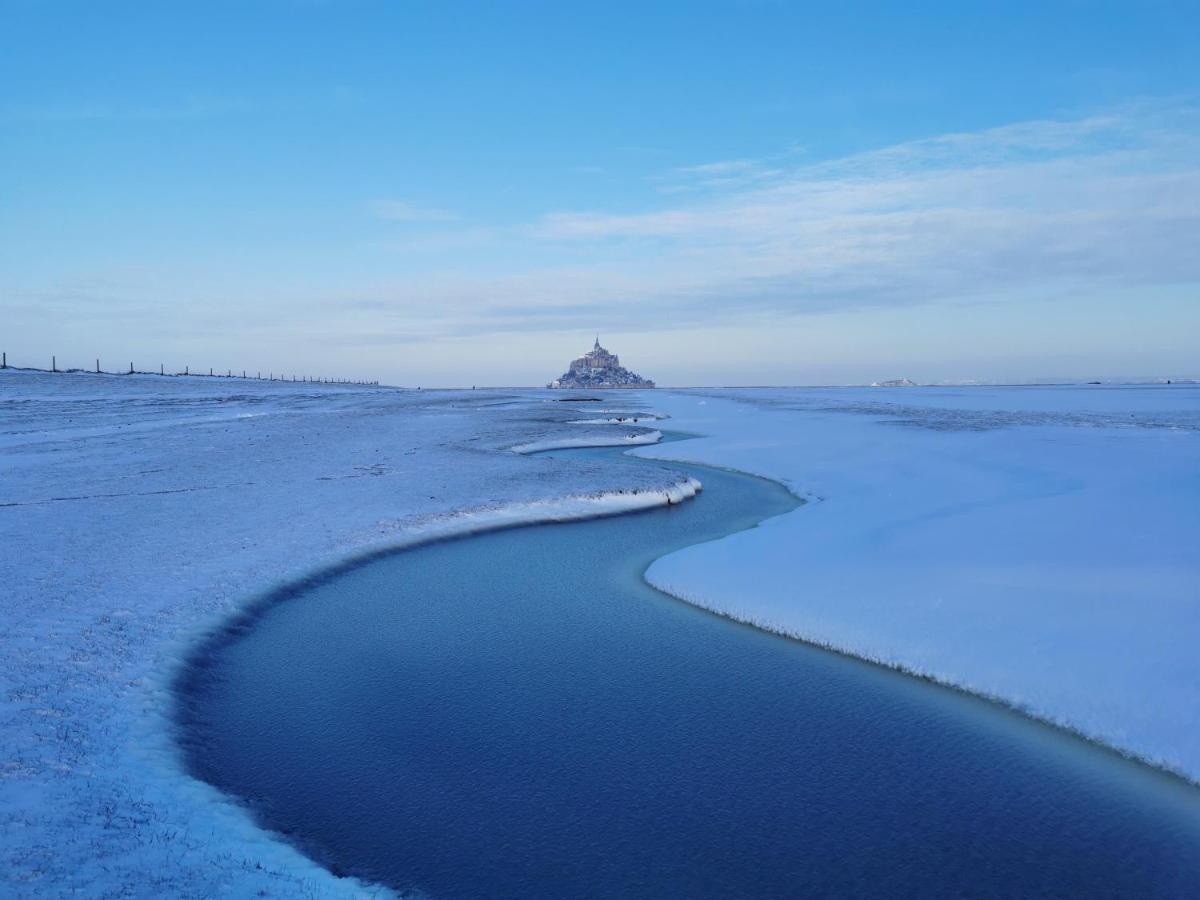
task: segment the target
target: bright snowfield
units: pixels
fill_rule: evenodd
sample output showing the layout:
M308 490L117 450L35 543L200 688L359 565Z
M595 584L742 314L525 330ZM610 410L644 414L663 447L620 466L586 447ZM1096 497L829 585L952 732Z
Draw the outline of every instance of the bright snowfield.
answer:
M587 443L628 444L637 455L688 459L776 477L811 502L754 530L671 555L651 566L652 581L699 604L993 696L1200 779L1200 552L1200 389L1193 387L973 388L613 392L600 403L561 403L556 392L416 392L210 379L0 373L0 544L3 788L0 792L0 863L9 892L24 895L363 895L374 888L330 875L252 825L239 809L180 772L169 729L169 677L196 636L263 591L349 556L430 536L508 523L592 515L687 498L698 486L666 472L595 461L527 457L510 451ZM657 428L700 433L696 440L635 448Z
M169 678L194 638L254 595L356 554L429 536L517 522L586 516L685 499L698 487L677 475L626 465L521 456L506 449L521 444L625 443L646 428L567 424L589 406L555 402L550 392L417 392L200 378L34 374L0 370L0 759L0 894L28 896L239 896L374 895L374 889L326 873L286 845L258 831L237 808L180 772L169 729Z
M655 563L647 573L653 584L705 607L988 695L1200 781L1200 386L957 388L767 389L644 394L645 402L673 417L669 427L708 436L636 451L638 455L683 459L735 468L782 480L810 503L757 529L673 554Z

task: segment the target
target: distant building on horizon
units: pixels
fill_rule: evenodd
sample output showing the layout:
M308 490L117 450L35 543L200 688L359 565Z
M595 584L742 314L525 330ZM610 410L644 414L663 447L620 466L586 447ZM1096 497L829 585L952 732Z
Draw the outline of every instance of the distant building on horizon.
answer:
M570 363L568 371L559 378L549 383L546 387L554 389L565 388L599 389L618 388L655 388L655 383L636 374L620 366L619 357L609 352L600 345L597 334L593 349Z

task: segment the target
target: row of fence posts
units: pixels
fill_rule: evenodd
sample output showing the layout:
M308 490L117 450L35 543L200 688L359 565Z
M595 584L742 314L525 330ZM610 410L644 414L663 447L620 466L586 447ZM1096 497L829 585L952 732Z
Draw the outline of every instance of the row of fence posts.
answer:
M184 372L172 373L172 377L180 376L199 377L238 378L250 380L263 380L293 383L313 383L370 386L375 386L380 383L376 380L364 380L329 378L314 376L281 375L276 377L273 372L269 372L267 379L263 379L259 370L254 377L248 376L247 370L242 370L241 375L236 375L232 369L227 369L226 376L219 376L211 366L207 377L201 372L191 374L189 366L185 365ZM138 372L135 368L131 361L127 372L105 372L101 370L100 361L97 357L95 361L95 374L156 374L152 372ZM39 370L33 367L35 371L47 371L58 374L56 355L52 357L50 370ZM6 350L0 353L0 369L8 369ZM159 376L166 376L164 364L160 364Z

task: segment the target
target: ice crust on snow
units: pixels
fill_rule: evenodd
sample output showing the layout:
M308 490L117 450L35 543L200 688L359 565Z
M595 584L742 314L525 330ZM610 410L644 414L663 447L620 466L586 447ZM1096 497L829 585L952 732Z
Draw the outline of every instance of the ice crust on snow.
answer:
M1200 623L1200 389L1195 386L1056 386L1003 388L781 389L657 392L653 399L678 428L706 437L634 451L639 456L678 459L729 467L780 480L809 502L793 513L703 547L687 548L653 563L647 576L656 586L708 609L989 696L1200 781L1200 656L1194 651Z
M545 403L546 392L422 392L218 379L36 374L0 370L0 572L4 617L0 637L4 691L0 703L4 790L0 794L3 881L10 893L161 896L255 895L376 896L376 888L329 874L280 840L259 830L241 808L182 773L170 730L170 677L198 637L260 595L334 564L382 549L485 528L615 513L684 499L699 487L679 473L601 460L566 460L509 453L509 447L565 436L582 445L613 438L613 429L572 426L580 407Z

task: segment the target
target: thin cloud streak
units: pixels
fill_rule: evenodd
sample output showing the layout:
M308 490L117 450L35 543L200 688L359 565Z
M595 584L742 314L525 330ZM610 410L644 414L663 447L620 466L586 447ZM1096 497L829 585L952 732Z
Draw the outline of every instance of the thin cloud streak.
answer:
M975 134L948 135L795 170L766 186L742 187L700 201L629 214L592 211L551 213L527 229L531 237L572 247L653 244L661 272L688 273L677 287L705 308L722 297L739 303L766 280L779 313L801 313L836 302L841 308L944 299L969 300L973 295L1067 283L1082 291L1108 284L1164 284L1200 280L1200 262L1192 239L1200 219L1200 142L1194 109L1187 107L1170 113L1108 115L1066 122L1026 122ZM713 171L752 171L752 161L741 160L692 169L703 177ZM706 276L702 288L688 287L699 275Z
M778 317L946 302L962 303L1081 296L1108 290L1200 282L1200 258L1193 237L1200 232L1200 132L1196 108L1159 106L1067 121L1024 122L971 134L949 134L815 165L798 166L763 183L758 174L769 170L749 159L720 162L672 172L706 181L714 174L750 175L734 189L711 191L701 199L634 213L595 211L556 212L518 227L450 230L433 238L470 260L472 247L534 249L552 261L556 252L577 261L571 264L544 263L514 274L486 266L470 274L432 272L376 293L431 336L511 330L552 331L585 317L648 331L766 316Z
M1025 122L969 134L949 134L816 164L781 165L778 159L721 161L669 171L663 177L698 185L686 198L647 194L652 207L634 212L593 209L553 211L522 224L500 225L394 199L370 204L373 215L412 226L372 242L370 250L390 266L336 289L278 288L268 297L213 296L216 290L195 284L184 295L206 297L187 307L234 311L249 331L274 315L285 308L290 329L347 345L364 336L433 340L468 335L564 331L583 321L640 333L793 319L807 315L948 303L967 304L1091 297L1115 290L1200 283L1200 256L1194 249L1200 229L1200 109L1179 103L1137 106L1075 120ZM111 302L120 285L58 285L59 299L25 294L27 306L53 304L56 317ZM167 296L166 286L152 285L131 296Z

